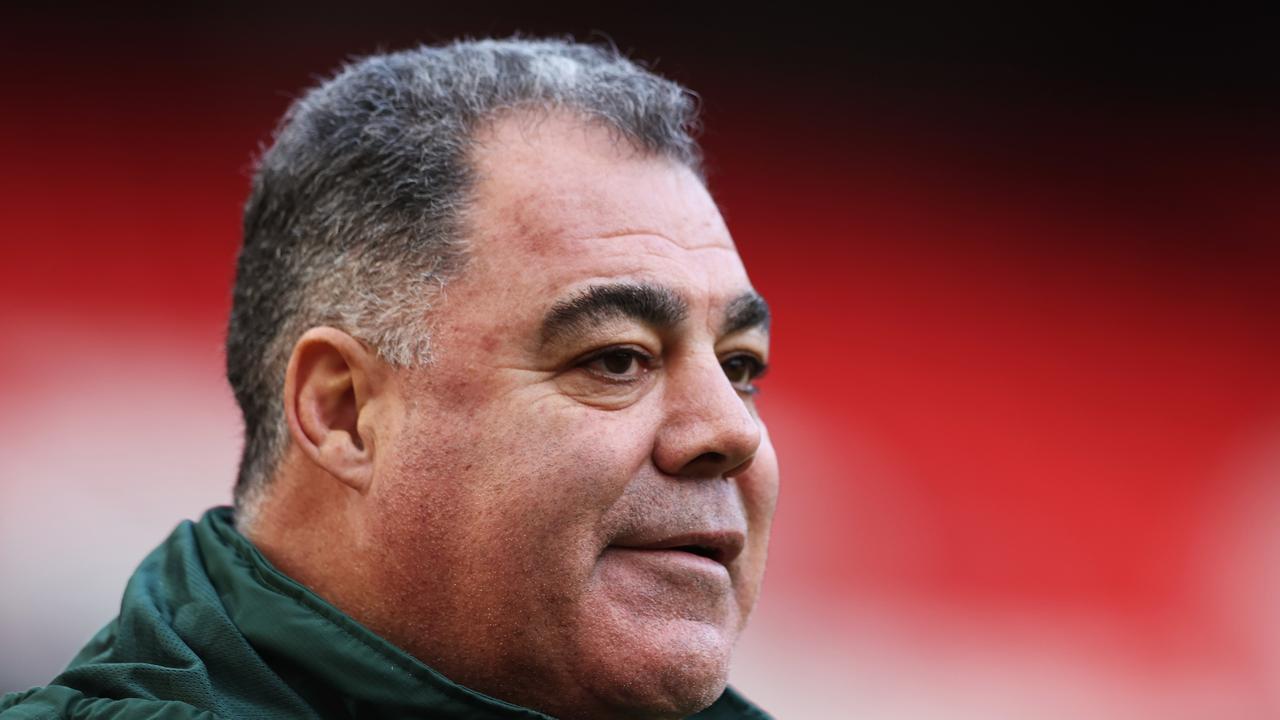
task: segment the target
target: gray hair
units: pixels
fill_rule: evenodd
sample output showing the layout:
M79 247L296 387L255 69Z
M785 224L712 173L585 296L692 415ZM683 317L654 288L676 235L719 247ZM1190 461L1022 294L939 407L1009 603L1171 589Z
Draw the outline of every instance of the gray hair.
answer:
M564 41L517 39L458 42L368 57L350 64L293 103L277 127L273 143L260 158L246 206L226 347L227 374L245 422L245 443L234 495L239 517L252 516L288 442L282 396L285 371L295 342L309 327L336 326L376 349L385 361L401 367L429 362L426 312L446 282L466 265L466 251L460 217L476 178L467 160L475 130L507 109L570 110L590 122L604 124L637 149L678 160L701 174L700 150L693 136L697 123L697 98L683 87L645 70L613 49Z

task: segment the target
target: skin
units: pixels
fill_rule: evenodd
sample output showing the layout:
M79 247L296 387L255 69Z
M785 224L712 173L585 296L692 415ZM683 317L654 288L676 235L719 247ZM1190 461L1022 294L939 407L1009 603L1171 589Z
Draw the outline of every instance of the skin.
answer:
M336 328L312 328L295 347L286 378L285 401L292 442L248 535L273 563L382 636L464 686L563 718L679 718L710 705L725 687L731 651L759 593L779 479L776 457L743 371L745 356L767 363L768 333L762 326L724 333L730 303L752 288L713 199L694 173L676 162L639 153L613 134L569 115L508 115L481 131L472 160L480 178L466 215L471 260L432 309L433 356L424 368L391 368L366 346ZM660 286L684 303L681 321L668 327L616 314L546 339L543 318L554 305L594 287L615 284ZM669 543L700 532L741 552L723 563L678 550L635 547Z

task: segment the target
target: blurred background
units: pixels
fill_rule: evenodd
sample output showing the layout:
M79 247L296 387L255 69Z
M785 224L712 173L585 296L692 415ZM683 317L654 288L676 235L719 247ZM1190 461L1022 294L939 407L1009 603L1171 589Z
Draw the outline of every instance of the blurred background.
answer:
M223 374L221 344L252 157L292 98L348 57L466 35L559 34L611 42L702 94L712 186L755 282L776 309L773 367L760 400L782 461L784 484L765 592L735 662L733 683L780 718L1280 718L1280 81L1276 18L1173 13L848 9L848 21L785 5L719 11L683 6L467 7L373 0L361 3L52 6L8 11L0 45L0 159L0 693L47 682L113 613L131 568L181 520L229 501L242 428Z

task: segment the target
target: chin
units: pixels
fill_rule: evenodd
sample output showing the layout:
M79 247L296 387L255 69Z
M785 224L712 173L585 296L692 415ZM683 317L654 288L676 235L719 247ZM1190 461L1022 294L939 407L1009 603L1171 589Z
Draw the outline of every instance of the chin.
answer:
M605 643L593 644L592 652L583 652L584 676L590 678L591 690L602 708L611 709L610 717L627 718L682 718L708 707L721 695L727 684L730 657L736 633L702 622L687 620L672 620L655 629L618 628ZM602 717L598 711L587 716Z

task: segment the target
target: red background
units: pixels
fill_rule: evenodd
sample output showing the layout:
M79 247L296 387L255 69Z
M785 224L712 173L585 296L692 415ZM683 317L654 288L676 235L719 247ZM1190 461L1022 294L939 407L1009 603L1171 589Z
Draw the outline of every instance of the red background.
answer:
M23 14L5 30L1 181L0 419L0 648L0 693L47 680L111 613L129 569L179 519L228 500L238 446L238 417L220 374L222 336L251 158L293 96L348 56L468 34L551 33L608 38L703 95L712 185L755 282L776 308L774 364L760 400L783 463L784 490L765 595L735 668L735 683L781 717L1277 717L1280 709L1280 287L1280 95L1271 22L1265 18L865 13L848 23L780 11L766 17L515 10L487 16L367 2L363 5L116 11L59 8Z

